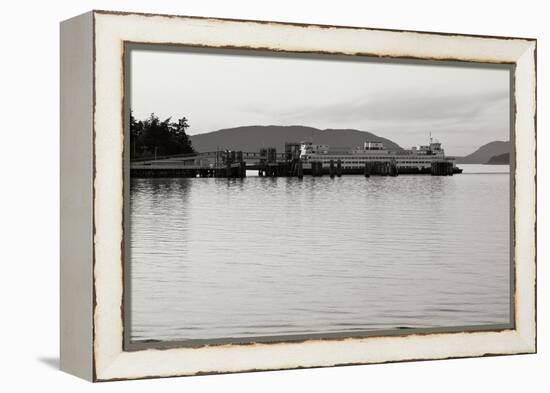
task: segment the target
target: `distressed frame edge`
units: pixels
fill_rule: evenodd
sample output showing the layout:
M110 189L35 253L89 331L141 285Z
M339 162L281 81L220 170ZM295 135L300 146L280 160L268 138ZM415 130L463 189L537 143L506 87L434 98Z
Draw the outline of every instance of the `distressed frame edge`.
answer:
M475 355L464 355L455 357L466 357L513 354L526 353L532 353L536 352L536 312L534 318L534 335L532 331L528 332L518 326L514 332L516 333L514 339L520 345L521 349L508 353L504 352L490 353L486 353ZM193 375L202 374L203 372L197 372L189 374L181 373L174 373L167 375L158 375L132 376L129 377L112 375L109 377L109 372L102 373L107 369L102 369L99 377L94 376L94 380L100 381L105 380L130 379L169 376ZM449 356L443 356L439 357L431 357L424 359L411 359L403 358L399 360L378 361L355 363L345 363L348 364L360 364L381 363L398 361L423 360L449 358ZM532 43L535 63L534 66L534 88L536 92L536 40L532 39L521 39L526 40L526 44ZM534 102L534 119L533 128L535 147L536 154L536 97L532 97ZM216 371L211 373L234 372L253 371L253 369L242 370ZM329 365L323 365L319 366L311 365L304 367L324 367L335 366L339 364L333 364ZM112 364L116 370L115 364L120 360L125 361L119 357L115 357ZM276 368L274 369L300 368L303 366L291 366L289 367ZM534 163L535 181L536 188L536 162ZM534 279L536 285L536 266L535 264ZM536 227L533 227L533 234L536 235ZM118 13L108 12L108 15L113 15ZM272 22L275 24L285 24L281 22ZM536 210L536 193L534 204ZM533 219L536 226L536 215ZM525 52L528 52L529 45L528 44ZM536 248L534 254L536 264ZM263 370L270 370L273 368L266 368ZM366 28L357 28L359 29L370 30ZM502 37L496 37L499 39L506 39ZM453 36L459 36L461 35L450 34ZM517 334L520 329L522 334ZM184 17L187 18L197 18L195 17ZM436 33L425 33L428 34L438 34ZM203 18L207 20L213 18ZM536 292L534 299L536 302ZM102 11L98 14L104 14ZM472 37L468 35L461 36ZM516 118L516 127L518 121ZM451 359L456 356L450 356ZM531 91L528 96L532 95ZM94 343L96 337L94 335ZM399 31L394 32L399 34ZM443 335L448 337L448 334ZM479 38L486 38L484 36Z
M278 21L255 19L229 18L219 17L208 17L193 15L154 13L131 11L119 11L100 9L95 9L90 12L100 15L140 16L151 17L157 17L182 19L209 20L213 21L262 24L301 27L305 28L310 27L316 27L328 29L346 29L363 30L387 32L408 33L417 33L423 35L428 34L455 37L487 38L491 39L512 40L537 41L537 38L531 37L507 36L460 33L421 30L397 29L369 27L350 25L336 25L317 23Z
M515 160L516 168L514 190L515 226L516 230L515 237L514 263L515 271L515 318L516 328L529 353L537 353L537 204L537 41L533 40L526 46L525 50L516 62L515 101ZM523 254L527 254L527 258Z

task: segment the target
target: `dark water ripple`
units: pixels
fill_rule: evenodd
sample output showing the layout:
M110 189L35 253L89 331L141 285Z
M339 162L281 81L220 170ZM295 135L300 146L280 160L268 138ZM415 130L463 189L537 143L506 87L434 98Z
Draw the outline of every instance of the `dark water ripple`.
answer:
M132 340L174 340L339 332L406 327L439 327L507 323L509 318L509 176L491 172L507 170L507 167L465 166L468 173L454 177L402 176L395 178L351 176L295 179L250 177L243 180L209 179L133 179L131 183L131 251Z

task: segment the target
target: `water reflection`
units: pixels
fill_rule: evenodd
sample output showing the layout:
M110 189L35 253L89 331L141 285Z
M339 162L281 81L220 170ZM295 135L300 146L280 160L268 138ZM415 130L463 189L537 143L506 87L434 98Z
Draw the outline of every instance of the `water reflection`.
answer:
M396 178L351 176L295 179L291 178L199 179L131 179L131 291L132 339L173 340L339 332L406 327L435 327L505 323L509 321L509 176L487 172L490 168L483 165L484 174L466 174L452 177L400 176Z

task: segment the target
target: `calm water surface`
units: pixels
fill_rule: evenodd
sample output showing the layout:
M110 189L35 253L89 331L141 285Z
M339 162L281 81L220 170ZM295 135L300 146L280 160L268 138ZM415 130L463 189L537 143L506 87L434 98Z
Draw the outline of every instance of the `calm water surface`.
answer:
M395 178L352 176L297 179L293 178L197 179L131 179L130 267L131 287L131 340L178 340L348 332L405 327L442 327L509 323L509 166L461 165L466 173L449 177L403 175Z

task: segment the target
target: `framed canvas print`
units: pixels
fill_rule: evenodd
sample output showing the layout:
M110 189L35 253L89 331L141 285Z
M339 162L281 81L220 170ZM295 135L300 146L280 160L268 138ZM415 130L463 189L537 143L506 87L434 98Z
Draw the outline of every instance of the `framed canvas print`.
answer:
M514 354L536 353L536 40L530 39L161 15L93 11L61 23L61 369L89 380L98 381Z

